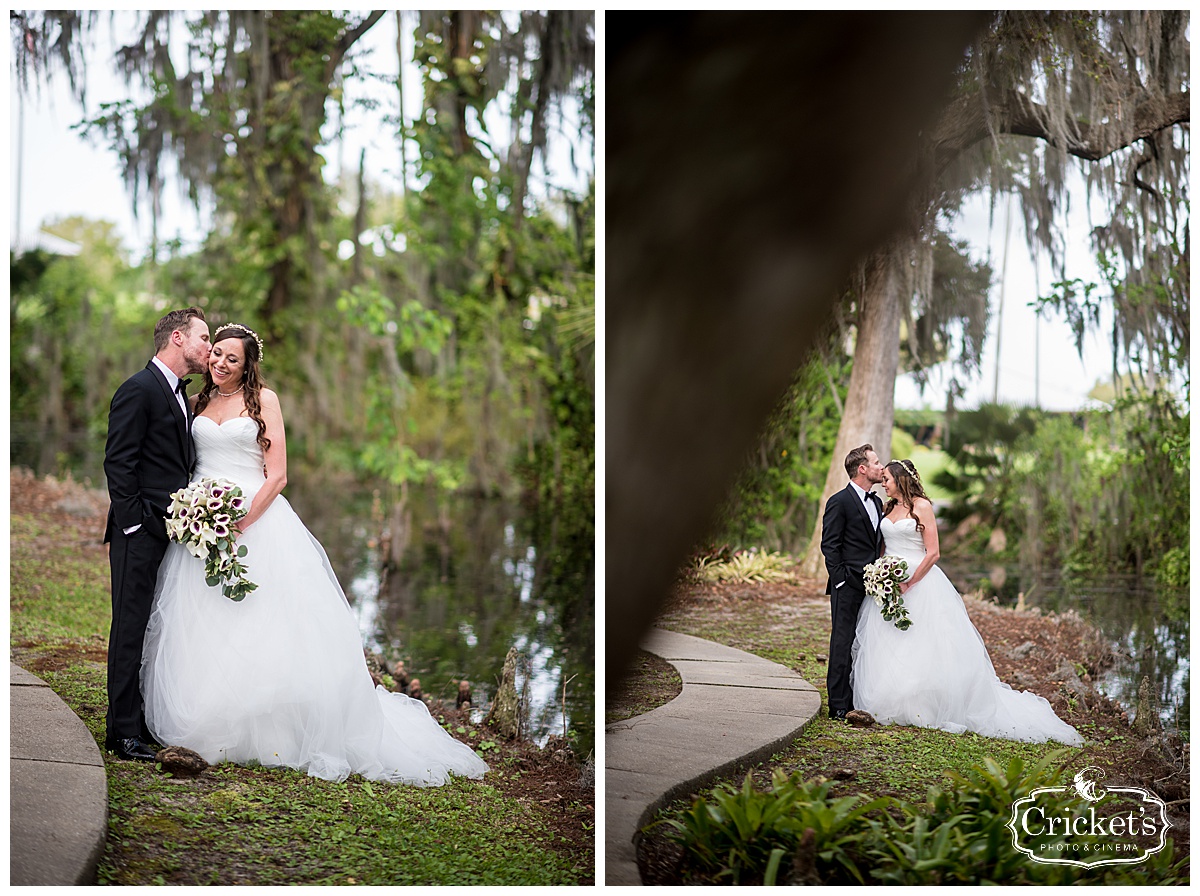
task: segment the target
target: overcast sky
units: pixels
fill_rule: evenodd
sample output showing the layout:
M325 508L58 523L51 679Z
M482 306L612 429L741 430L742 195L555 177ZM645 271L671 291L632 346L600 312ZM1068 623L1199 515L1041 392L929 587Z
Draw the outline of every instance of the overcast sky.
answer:
M1099 381L1112 377L1105 337L1096 332L1087 336L1082 360L1076 352L1070 327L1056 319L1038 321L1028 305L1039 291L1048 294L1052 280L1047 262L1042 259L1039 283L1026 243L1021 215L1013 209L1002 311L997 315L1004 240L1004 203L1001 199L989 230L986 199L979 197L967 204L954 232L970 242L975 258L987 259L989 242L997 281L992 294L992 314L979 377L959 380L967 389L958 407L973 407L996 396L1002 401L1068 411L1088 405L1087 393ZM75 214L114 221L135 261L144 255L150 236L149 219L135 220L114 152L83 141L70 127L82 117L62 78L39 95L20 100L10 75L10 226L27 235L49 219ZM356 169L361 146L367 148L368 177L395 181L400 160L393 130L378 123L378 114L350 108L344 142L325 147L328 180L340 166ZM206 223L174 189L165 190L160 238L181 237L190 245L204 235ZM1088 226L1081 196L1071 204L1076 211L1068 239L1069 276L1099 282L1088 239ZM944 407L950 372L934 369L923 395L912 377L900 377L896 391L896 408ZM370 50L368 68L395 78L395 16L389 13L364 38L363 49ZM88 111L94 114L100 102L124 96L124 86L107 65L95 63L88 70ZM397 105L393 85L379 81L350 84L350 94L369 91L393 114ZM580 181L561 158L552 164L551 181L578 190ZM406 111L418 108L420 85L415 75L406 78ZM24 154L17 154L18 137L23 131ZM996 390L997 343L999 347L999 384ZM18 191L17 168L19 158L22 176ZM20 194L20 221L14 203Z
M1102 311L1100 330L1085 334L1082 359L1076 348L1073 330L1059 317L1044 317L1040 320L1029 305L1039 295L1049 295L1056 279L1046 257L1036 261L1028 248L1020 206L1013 201L1006 266L1002 264L1004 257L1006 198L999 198L989 227L988 198L982 194L969 199L951 232L971 245L970 254L978 261L987 260L990 245L994 279L990 299L991 316L979 374L973 378L957 373L965 394L955 406L976 408L981 402L993 401L1040 406L1052 410L1072 410L1097 404L1086 396L1098 381L1111 381L1111 354L1107 334L1111 333L1112 314L1107 304ZM1091 246L1081 178L1076 178L1067 228L1067 278L1102 284ZM923 396L913 376L903 376L897 381L896 408L944 408L952 373L944 364L932 371ZM997 351L999 355L999 373L997 378Z

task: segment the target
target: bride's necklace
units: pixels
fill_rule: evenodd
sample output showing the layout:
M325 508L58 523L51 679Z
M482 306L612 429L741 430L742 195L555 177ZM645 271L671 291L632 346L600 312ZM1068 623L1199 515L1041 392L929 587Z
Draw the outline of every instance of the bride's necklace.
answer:
M244 387L244 382L238 389L230 393L222 393L218 387L216 391L218 395L225 398L232 397L243 391Z

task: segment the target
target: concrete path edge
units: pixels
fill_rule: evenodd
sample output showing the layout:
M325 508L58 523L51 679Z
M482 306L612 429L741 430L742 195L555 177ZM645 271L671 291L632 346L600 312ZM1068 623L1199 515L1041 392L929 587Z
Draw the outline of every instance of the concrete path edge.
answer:
M717 779L753 765L790 745L821 709L821 697L814 687L788 668L737 649L656 628L644 639L643 649L668 661L679 671L684 687L674 701L645 714L606 727L605 884L610 885L641 885L635 854L642 828L668 803L705 787ZM665 768L655 772L654 766L665 761ZM699 714L700 725L688 725Z
M93 736L84 723L42 679L10 662L10 885L94 885L107 834L107 781L104 760Z

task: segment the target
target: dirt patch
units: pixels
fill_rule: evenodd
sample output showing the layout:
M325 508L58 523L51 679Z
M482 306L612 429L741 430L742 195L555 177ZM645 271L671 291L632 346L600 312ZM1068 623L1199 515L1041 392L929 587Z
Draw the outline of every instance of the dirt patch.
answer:
M673 700L682 690L682 681L675 667L664 659L644 651L638 651L629 674L614 694L606 700L605 723L609 724L627 719L648 712Z
M39 478L30 470L18 467L10 469L10 492L11 510L15 513L28 513L62 522L73 520L86 521L103 520L107 514L109 499L106 489L93 487L88 483L80 483L69 477L61 480L51 476ZM98 542L104 533L102 529L96 534Z
M589 868L588 876L580 881L585 885L594 885L595 769L590 759L580 764L560 737L552 737L542 749L532 744L515 742L504 745L501 757L520 771L519 778L508 774L495 782L496 789L518 801L546 808L546 824L553 834L570 844L564 851L580 857L580 865Z
M90 641L60 642L48 647L42 647L34 642L27 641L15 646L10 652L12 660L26 670L36 675L62 671L81 662L88 662L103 666L107 664L107 644Z
M37 563L48 558L61 557L65 551L80 558L92 559L107 566L107 547L103 541L109 503L107 493L70 479L60 480L53 477L37 478L30 470L13 467L10 471L10 526L22 524L18 520L32 520L38 531L38 537L23 542L20 559L24 562ZM35 583L31 587L36 591L41 587Z

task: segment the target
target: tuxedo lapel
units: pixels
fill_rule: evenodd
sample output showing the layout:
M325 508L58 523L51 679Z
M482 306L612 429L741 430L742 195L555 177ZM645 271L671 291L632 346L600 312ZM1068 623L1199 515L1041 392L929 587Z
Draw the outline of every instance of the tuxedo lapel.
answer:
M153 373L161 391L170 406L172 415L176 422L181 453L189 470L192 464L192 448L189 433L189 415L183 412L175 392L171 388L165 376L153 361L147 364L147 368Z
M857 506L859 517L865 526L868 532L874 533L877 527L873 526L865 501L860 499L857 492L852 484L848 484L846 488L847 496L851 503Z

